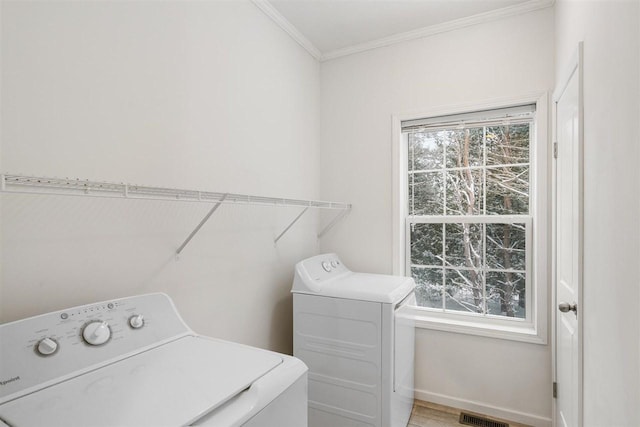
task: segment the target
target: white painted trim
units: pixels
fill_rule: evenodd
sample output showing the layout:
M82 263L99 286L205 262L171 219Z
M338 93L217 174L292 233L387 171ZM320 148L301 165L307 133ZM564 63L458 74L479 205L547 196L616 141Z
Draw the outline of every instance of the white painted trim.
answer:
M370 50L416 39L430 36L467 27L542 9L552 6L556 0L531 0L526 2L511 6L467 17L446 22L406 32L344 48L338 49L322 54L321 61L329 60Z
M536 171L532 181L532 190L537 193L531 208L534 213L533 230L533 240L534 248L532 252L534 268L533 275L537 285L536 292L533 296L535 300L534 304L536 308L533 312L533 321L539 336L543 337L544 342L548 345L549 331L549 296L551 292L550 285L550 228L549 199L548 190L550 186L549 175L552 162L551 135L549 99L549 94L546 92L539 97L536 103L536 143L534 147L531 161L532 169ZM544 239L544 244L535 239Z
M578 402L578 425L582 425L584 421L583 385L584 381L584 302L583 282L584 264L584 42L580 41L559 78L553 96L553 141L557 141L557 104L574 74L577 73L578 81L578 110L579 124L578 128L579 190L580 197L578 217L579 225L578 284L578 306L580 315L578 317L578 359L579 363L578 370L579 389L577 398ZM554 160L553 169L552 183L553 200L552 207L553 222L551 243L552 241L552 300L551 304L553 316L551 325L552 335L552 380L557 382L557 339L556 326L558 319L556 308L558 303L556 296L557 278L557 175L557 164ZM552 399L552 408L553 426L560 425L557 419L557 399Z
M534 91L516 96L494 98L475 102L472 101L458 104L448 104L436 106L428 109L410 110L396 113L392 116L396 118L401 122L414 119L420 117L430 117L443 116L466 112L505 108L514 105L531 103L535 103L547 96L547 92L538 91Z
M567 66L562 72L558 79L558 84L557 84L553 94L553 98L554 104L557 103L567 87L571 79L571 78L579 67L582 54L582 48L583 42L579 42L579 46L572 54L568 61Z
M268 0L251 0L255 5L270 18L293 39L317 60L321 60L323 56L321 52L292 24L271 5Z
M455 397L423 390L416 389L414 396L416 399L437 404L442 405L486 415L528 425L542 427L551 427L553 421L549 418L540 416L511 409L489 405L484 403Z
M317 60L321 62L374 49L450 31L530 12L553 6L556 0L531 0L515 5L463 18L425 27L379 39L323 53L290 22L274 8L268 0L252 0L253 3Z
M405 249L402 243L404 240L400 233L404 234L404 216L401 208L406 202L406 184L404 174L401 174L407 153L402 150L403 144L402 145L401 119L396 115L392 115L392 151L391 155L392 161L392 239L392 252L393 260L392 273L395 275L404 275L405 255Z
M557 231L557 220L556 216L557 206L557 194L556 183L557 177L556 158L551 158L551 183L550 187L551 193L551 228L550 251L551 257L550 264L551 274L550 281L551 285L550 298L551 322L550 326L551 340L552 366L551 379L553 384L557 380L556 367L556 330L557 312L555 308L557 304L556 289L557 255L556 241ZM557 140L557 131L556 127L557 117L557 105L555 101L555 95L554 93L552 105L552 123L551 130L552 134L551 141L551 145ZM557 399L552 397L552 426L558 426L556 414L557 410L556 405ZM551 151L553 157L553 147Z
M486 322L479 322L487 319L483 318L459 319L463 316L458 315L456 320L455 315L437 317L430 313L425 316L424 309L418 308L409 308L405 313L413 315L416 327L433 330L498 339L544 345L547 344L544 337L539 336L534 327L527 323L515 321L513 326L506 325L504 321L500 324L490 323L491 319Z

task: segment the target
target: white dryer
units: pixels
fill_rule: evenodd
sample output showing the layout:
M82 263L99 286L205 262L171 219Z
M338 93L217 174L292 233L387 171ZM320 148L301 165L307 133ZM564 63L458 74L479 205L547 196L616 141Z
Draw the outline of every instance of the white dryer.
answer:
M151 294L86 305L0 325L0 426L22 427L59 426L99 427L130 426L168 427L185 426L307 427L307 367L296 358L247 346L200 336L191 331L182 320L169 297L163 294Z
M406 427L411 413L414 390L414 323L406 308L416 304L413 279L405 277L351 272L335 254L323 254L301 261L296 266L293 286L294 354L309 366L309 427Z

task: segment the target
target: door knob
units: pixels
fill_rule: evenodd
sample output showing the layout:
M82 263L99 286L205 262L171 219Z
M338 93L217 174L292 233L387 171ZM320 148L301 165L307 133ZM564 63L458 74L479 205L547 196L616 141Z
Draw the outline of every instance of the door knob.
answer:
M570 311L573 311L577 316L577 305L576 303L570 304L566 302L563 302L558 305L558 308L561 312L566 313Z

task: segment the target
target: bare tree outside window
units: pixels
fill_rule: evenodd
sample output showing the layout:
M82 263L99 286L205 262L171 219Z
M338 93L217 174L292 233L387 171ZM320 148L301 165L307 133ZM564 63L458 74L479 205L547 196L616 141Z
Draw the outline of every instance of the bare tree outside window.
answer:
M526 318L527 256L527 233L530 199L530 146L532 122L531 118L509 122L488 121L468 125L419 127L406 130L408 145L408 210L411 275L416 279L418 304L431 309L516 318Z

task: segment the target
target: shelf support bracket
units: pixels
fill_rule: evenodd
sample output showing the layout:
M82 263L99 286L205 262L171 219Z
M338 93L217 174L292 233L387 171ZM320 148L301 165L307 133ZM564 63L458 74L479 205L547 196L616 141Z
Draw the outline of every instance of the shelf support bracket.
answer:
M275 238L274 243L274 244L278 244L277 243L281 238L297 221L306 213L309 208L310 207L306 207L286 228Z
M320 239L344 217L349 213L351 208L350 207L344 209L329 223L318 233L317 237Z
M185 247L198 232L204 225L209 219L216 210L217 210L227 197L228 193L225 193L220 199L210 210L206 215L186 239L179 247L176 251L176 254L179 255Z

